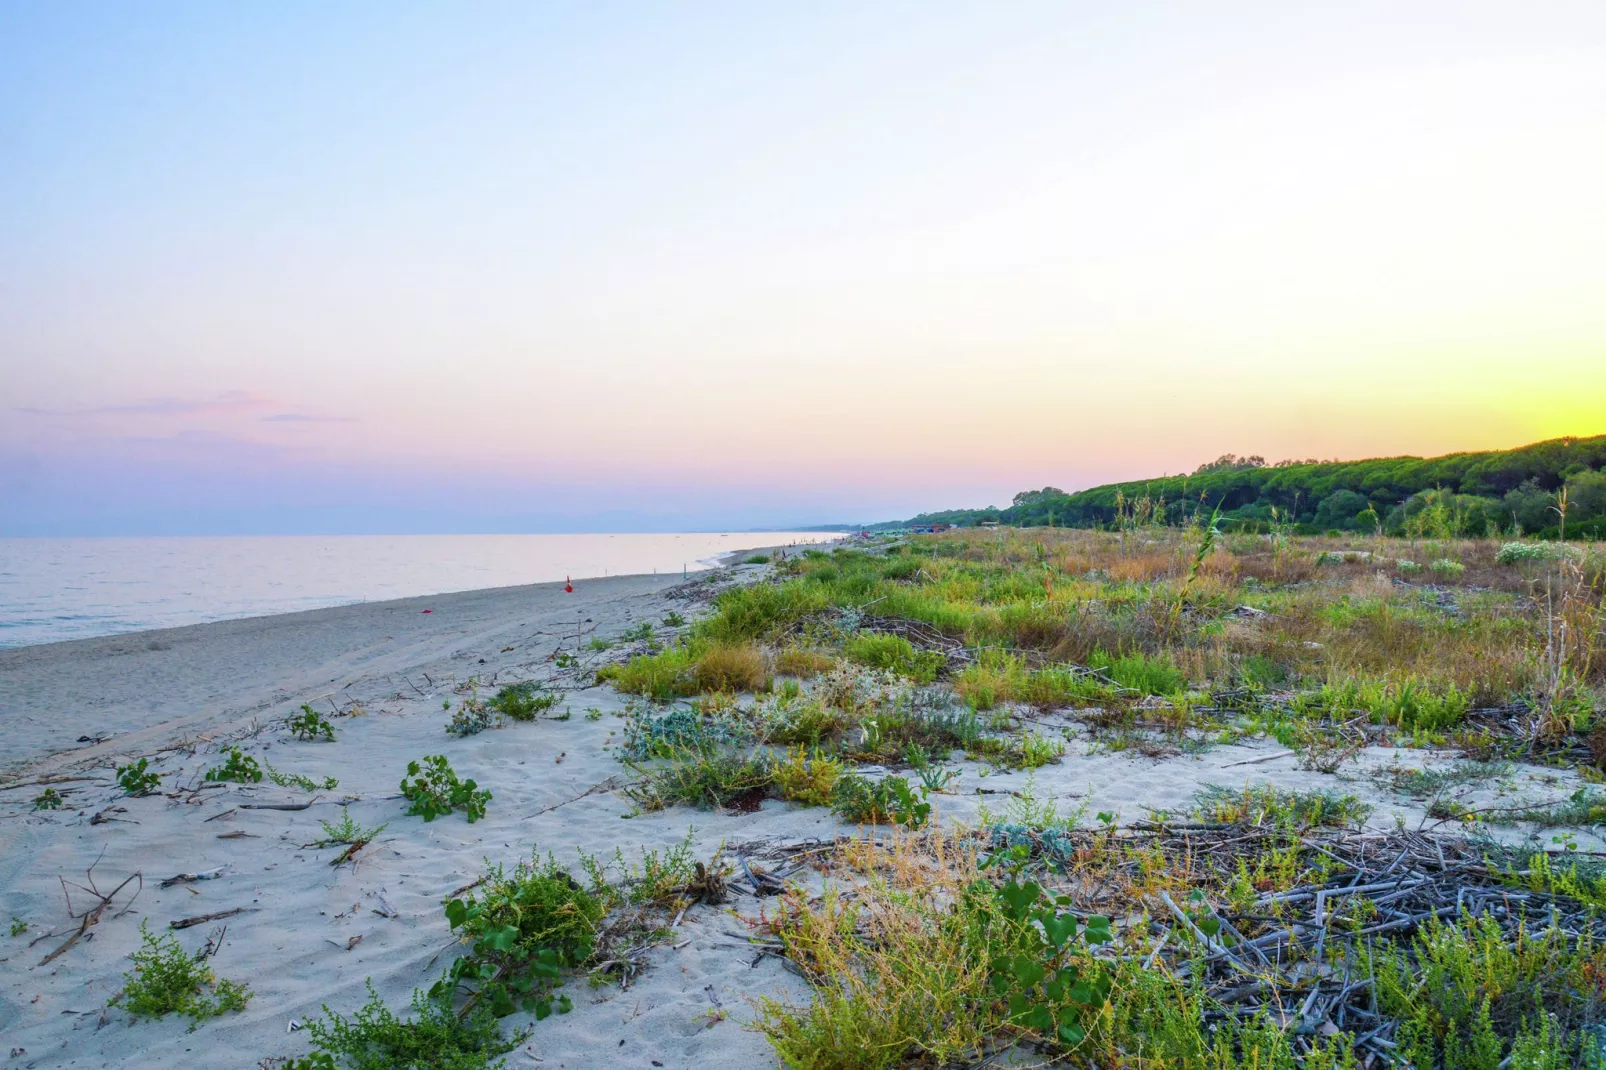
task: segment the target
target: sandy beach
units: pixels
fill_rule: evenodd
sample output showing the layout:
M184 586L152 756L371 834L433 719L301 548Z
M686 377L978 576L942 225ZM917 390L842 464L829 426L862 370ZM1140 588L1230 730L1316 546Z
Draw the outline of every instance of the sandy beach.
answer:
M299 1026L327 1006L347 1014L364 1003L366 980L398 1012L415 988L429 986L456 945L442 917L442 898L476 880L488 862L511 865L538 850L573 868L581 851L600 856L668 848L690 837L697 858L733 857L767 842L852 835L829 811L770 800L750 814L671 809L640 816L618 790L628 772L612 754L625 697L559 668L551 657L676 612L691 618L705 606L708 586L759 579L767 566L732 566L685 585L679 576L576 581L573 594L551 584L379 603L16 650L0 653L0 753L11 773L0 787L0 913L28 926L0 946L0 1028L13 1067L255 1067L308 1051ZM538 1023L519 1013L509 1023L535 1027L507 1062L510 1067L766 1068L778 1065L764 1037L746 1027L760 994L805 1001L809 989L774 956L754 952L746 923L766 902L739 892L724 906L693 906L645 956L646 970L627 987L567 983L575 1011ZM1138 819L1150 808L1183 812L1203 784L1337 785L1335 778L1301 771L1270 742L1155 760L1073 746L1062 762L1030 773L1004 773L967 761L950 793L932 797L941 822L974 822L982 805L1030 786L1036 798ZM248 983L254 996L242 1013L222 1015L190 1033L182 1016L137 1021L108 1002L122 987L143 919L155 930L205 915L228 915L174 931L189 951L214 941L217 975ZM428 822L406 815L396 789L409 759L438 752L494 794L485 819L469 825L459 813ZM445 734L443 704L521 678L546 681L564 692L558 715L459 738ZM308 792L268 784L206 784L201 777L230 745L289 773L339 780L336 790ZM1424 812L1380 791L1359 774L1396 753L1374 748L1341 785L1375 805L1373 826L1423 822ZM344 806L359 823L386 827L352 864L330 866L339 849L307 847ZM162 794L127 799L116 785L112 768L139 755L164 775ZM282 722L304 702L329 715L339 734L335 743L296 742ZM80 927L73 916L97 901L65 880L107 891L139 873L81 940L45 963ZM1574 775L1524 768L1534 797L1557 797L1576 787ZM65 796L64 810L33 812L42 780ZM1046 714L1043 729L1076 731L1073 721Z

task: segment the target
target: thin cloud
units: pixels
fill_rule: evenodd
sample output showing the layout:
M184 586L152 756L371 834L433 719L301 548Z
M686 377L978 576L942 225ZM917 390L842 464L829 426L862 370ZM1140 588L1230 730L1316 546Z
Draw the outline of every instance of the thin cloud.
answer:
M207 399L189 399L173 397L150 398L133 402L78 409L49 410L34 406L18 407L15 411L32 415L45 416L76 417L100 415L130 415L175 416L206 415L240 412L273 405L273 398L247 391L228 391Z
M356 418L347 416L333 416L296 413L278 413L258 418L264 422L299 423L355 422Z

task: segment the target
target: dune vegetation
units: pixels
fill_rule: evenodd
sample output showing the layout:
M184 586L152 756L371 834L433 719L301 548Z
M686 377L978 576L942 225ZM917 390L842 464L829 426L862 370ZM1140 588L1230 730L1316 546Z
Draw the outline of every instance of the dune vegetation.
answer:
M1159 509L1104 530L972 528L779 561L768 580L722 591L708 615L670 640L601 668L598 678L639 697L616 753L638 776L630 795L643 812L679 805L752 810L766 797L834 808L844 821L891 826L882 836L799 848L828 880L819 893L792 886L764 910L762 931L814 986L810 1002L763 999L758 1024L785 1066L810 1070L966 1065L1013 1047L1071 1066L1536 1068L1601 1066L1606 882L1592 857L1499 846L1479 831L1515 821L1588 826L1606 818L1606 795L1593 787L1542 813L1477 812L1440 797L1456 777L1493 777L1515 761L1581 771L1597 781L1606 752L1606 554L1599 546L1421 532L1405 536L1227 532L1220 516L1167 526ZM1293 752L1316 786L1306 791L1211 788L1191 813L1156 813L1134 824L1067 813L1019 791L976 829L942 824L930 804L953 787L956 754L1006 770L1061 762L1070 743L1158 758L1265 738ZM1394 768L1391 790L1436 800L1432 830L1364 828L1370 807L1319 782L1376 744L1462 754L1451 774Z

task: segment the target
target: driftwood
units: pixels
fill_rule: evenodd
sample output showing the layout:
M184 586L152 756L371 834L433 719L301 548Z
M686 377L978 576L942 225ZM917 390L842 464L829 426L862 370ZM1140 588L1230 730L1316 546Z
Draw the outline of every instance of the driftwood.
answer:
M179 930L212 921L231 917L248 912L255 912L260 908L236 908L228 910L177 920L170 922L170 929Z

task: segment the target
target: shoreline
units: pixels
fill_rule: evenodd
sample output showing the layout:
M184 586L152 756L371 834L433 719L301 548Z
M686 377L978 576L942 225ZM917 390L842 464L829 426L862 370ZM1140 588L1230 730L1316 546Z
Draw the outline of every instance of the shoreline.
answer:
M584 535L596 545L556 550L537 544L533 549L539 565L512 567L505 549L492 548L478 570L461 567L472 546L437 547L439 568L430 566L431 557L384 544L376 549L388 559L376 571L351 560L357 574L330 572L308 557L288 557L266 570L247 567L240 582L211 582L217 572L228 575L240 562L199 555L174 569L158 554L159 576L143 587L147 562L114 556L82 576L70 568L58 573L49 565L25 557L9 564L13 570L39 565L44 579L0 582L0 652L78 641L174 630L199 625L425 597L438 598L557 582L673 574L673 563L682 565L683 578L740 562L746 555L802 546L803 542L774 542L779 537L821 540L810 545L835 546L845 535L787 532L716 533L719 543L675 548L672 564L652 541L705 538L701 533L669 533L640 536ZM622 556L601 549L617 537L650 540ZM567 566L547 555L555 553L572 559ZM112 536L116 543L140 542ZM87 600L81 592L96 590ZM245 536L247 546L258 537Z
M661 615L674 607L663 593L684 583L755 574L766 567L724 563L738 557L785 547L756 546L723 553L720 564L684 574L644 574L575 579L572 595L560 581L355 603L0 649L0 778L8 779L155 749L184 736L223 731L254 718L278 717L306 702L341 708L354 702L371 706L409 688L409 676L460 680L478 671L490 676L527 663L533 646L552 637L623 627L655 612Z

